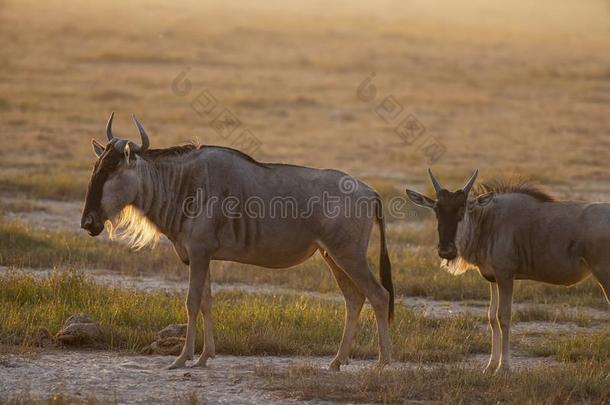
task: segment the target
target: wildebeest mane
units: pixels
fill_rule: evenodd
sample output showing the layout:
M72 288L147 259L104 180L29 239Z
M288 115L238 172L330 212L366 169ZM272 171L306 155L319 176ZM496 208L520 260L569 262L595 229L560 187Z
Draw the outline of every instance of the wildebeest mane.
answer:
M540 186L527 179L513 176L509 177L492 179L488 181L481 182L474 188L475 195L483 194L488 192L492 192L500 194L515 193L527 195L541 202L552 202L557 200L550 193Z
M268 167L267 164L260 162L253 158L249 155L239 150L228 147L211 145L209 146L203 146L201 147L221 149L244 159L258 166L264 167Z
M151 149L144 151L141 155L143 158L151 160L157 160L165 157L174 156L179 156L200 148L197 144L191 143L192 144L187 144L169 147L167 148Z
M190 144L179 145L166 148L154 149L150 149L144 152L141 156L146 159L154 161L167 157L179 156L190 153L195 150L206 148L211 148L220 149L227 152L242 158L252 163L262 167L267 167L267 165L254 159L249 155L239 150L228 147L213 145L199 145L195 143L188 143Z

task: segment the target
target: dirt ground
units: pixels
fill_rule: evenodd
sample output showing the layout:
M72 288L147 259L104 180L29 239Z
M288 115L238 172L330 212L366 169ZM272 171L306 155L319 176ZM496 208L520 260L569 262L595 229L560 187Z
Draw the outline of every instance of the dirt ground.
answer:
M289 366L304 364L325 370L332 357L233 356L219 355L209 362L208 368L191 368L175 370L165 370L173 358L169 356L138 356L102 351L47 351L25 355L4 355L0 364L0 401L9 400L15 396L36 399L47 399L55 394L84 401L93 398L101 402L114 401L121 403L188 403L195 398L201 403L218 404L222 403L241 404L275 403L298 404L324 404L329 402L292 400L277 396L265 388L266 381L255 374L257 367L270 367L276 372L285 371ZM547 358L520 357L517 353L514 359L515 369L554 363ZM343 367L341 373L352 373L371 366L371 361L352 360L349 365ZM486 356L472 356L463 364L482 368L487 360ZM421 367L414 363L393 363L390 367L395 369Z
M46 351L24 357L17 355L4 356L0 365L0 401L10 400L14 396L36 399L44 399L60 394L66 397L85 401L92 398L100 402L139 403L188 403L195 398L201 403L217 404L226 403L236 404L279 403L297 404L305 402L281 399L264 389L264 381L255 376L255 367L270 366L282 370L290 364L305 360L296 358L231 356L219 356L206 368L192 368L177 370L164 370L173 360L168 356L136 356L117 353L96 351ZM307 358L308 363L323 365L331 360L323 358ZM349 368L364 367L358 362ZM325 403L320 400L306 403Z

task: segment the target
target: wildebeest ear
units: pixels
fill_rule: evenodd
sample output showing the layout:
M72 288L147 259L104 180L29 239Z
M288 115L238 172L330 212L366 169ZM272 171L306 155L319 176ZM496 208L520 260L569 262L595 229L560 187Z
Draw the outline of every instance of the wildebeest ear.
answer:
M486 193L476 197L476 201L479 206L484 206L490 203L493 199L496 193L492 192L487 192L489 193Z
M436 201L424 195L414 191L407 189L406 188L406 193L409 199L415 204L422 207L429 208L433 208L436 202Z
M105 147L95 139L92 139L92 144L93 150L96 156L98 157L102 156L101 155L104 151Z

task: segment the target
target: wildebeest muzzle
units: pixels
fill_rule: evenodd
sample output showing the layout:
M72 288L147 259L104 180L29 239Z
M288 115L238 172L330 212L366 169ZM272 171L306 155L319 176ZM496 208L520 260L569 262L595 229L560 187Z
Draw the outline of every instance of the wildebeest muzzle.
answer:
M104 223L98 214L94 212L90 212L82 216L81 223L81 228L86 230L90 236L96 236L100 234L104 229Z

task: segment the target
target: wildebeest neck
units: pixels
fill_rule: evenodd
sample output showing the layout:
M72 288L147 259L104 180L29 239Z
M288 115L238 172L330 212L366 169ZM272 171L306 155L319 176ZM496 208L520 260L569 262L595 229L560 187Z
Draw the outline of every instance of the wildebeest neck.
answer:
M182 224L186 218L183 205L187 198L197 195L197 188L203 185L201 181L203 171L201 165L195 165L188 155L179 158L175 157L160 158L153 161L143 159L138 161L137 168L140 186L134 204L136 208L164 234L174 241L180 231Z
M487 254L492 250L495 238L495 227L497 213L490 207L475 207L466 210L463 220L459 223L456 235L456 245L458 249L458 254L469 263L480 265L484 262Z

